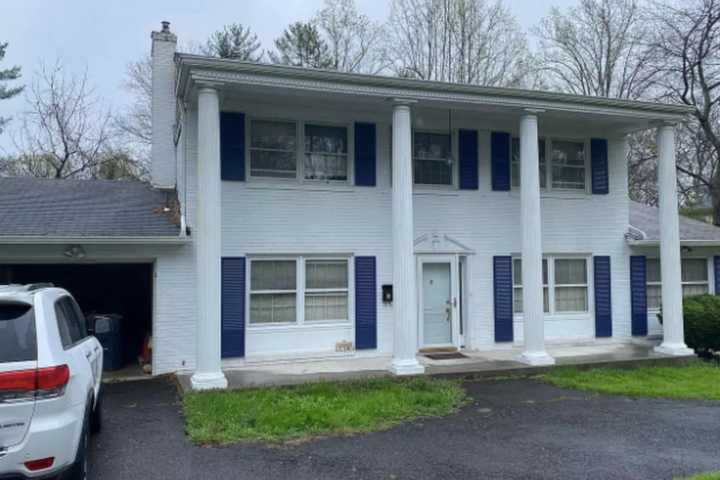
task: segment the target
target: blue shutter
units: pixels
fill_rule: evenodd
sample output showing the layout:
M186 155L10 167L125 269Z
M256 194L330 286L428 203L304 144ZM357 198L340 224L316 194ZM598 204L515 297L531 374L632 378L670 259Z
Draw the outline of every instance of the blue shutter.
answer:
M720 256L714 256L713 270L714 272L715 291L715 295L720 295Z
M630 277L631 299L631 327L632 335L637 336L647 336L647 309L646 286L646 256L630 256Z
M221 175L221 180L232 181L245 181L245 114L236 112L221 112L220 117Z
M608 144L606 139L599 139L595 138L591 140L591 161L592 183L592 194L609 194L608 164Z
M376 186L376 126L372 123L355 123L354 144L355 156L354 160L355 180L355 184L361 186Z
M512 274L512 256L494 256L493 260L494 292L495 341L500 342L513 341L513 297Z
M221 340L221 354L222 358L231 357L243 357L245 353L245 299L246 292L245 267L246 263L244 257L223 257L221 267L221 323L222 327Z
M376 279L376 261L375 257L369 256L359 256L355 258L355 347L357 350L366 349L373 349L377 348L377 302Z
M459 150L459 183L460 189L478 189L478 135L476 130L459 130L458 142Z
M497 191L510 191L510 134L503 132L491 132L491 152L492 190Z
M611 279L610 256L596 256L593 258L594 264L595 316L595 327L596 337L612 337L612 313L611 290Z

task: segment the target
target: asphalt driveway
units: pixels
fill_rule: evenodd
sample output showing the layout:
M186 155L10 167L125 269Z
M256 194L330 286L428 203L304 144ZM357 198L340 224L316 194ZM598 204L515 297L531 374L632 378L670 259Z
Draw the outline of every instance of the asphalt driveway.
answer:
M258 444L243 444L226 447L197 447L189 443L184 436L179 397L169 380L158 379L140 382L105 385L103 432L94 438L91 457L93 479L347 479L464 479L494 478L511 479L580 478L599 479L667 479L701 471L720 470L720 402L675 401L603 396L556 388L531 380L517 380L469 383L465 386L474 401L456 415L406 424L384 432L340 438L328 438L295 445L269 446Z

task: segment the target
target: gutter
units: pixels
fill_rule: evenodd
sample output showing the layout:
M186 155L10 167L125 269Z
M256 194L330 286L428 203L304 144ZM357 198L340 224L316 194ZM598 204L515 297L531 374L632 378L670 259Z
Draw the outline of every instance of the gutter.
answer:
M681 246L693 247L720 247L720 239L716 240L681 240L680 243ZM660 240L627 240L628 245L636 247L656 247L660 245Z
M0 236L0 244L7 245L28 245L51 244L73 244L98 245L182 245L191 243L191 238L184 236L160 236L152 237L130 236L117 236L113 237L101 236L74 236L62 237L40 236L31 236Z

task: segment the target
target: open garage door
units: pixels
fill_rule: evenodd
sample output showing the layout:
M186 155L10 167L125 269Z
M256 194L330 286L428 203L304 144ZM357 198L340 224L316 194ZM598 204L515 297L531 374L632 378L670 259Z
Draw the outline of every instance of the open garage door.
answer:
M0 283L38 283L49 282L68 291L75 297L85 314L118 314L122 316L121 327L122 362L124 368L109 376L140 374L138 357L142 352L146 340L152 333L153 263L114 263L109 264L13 264L0 265Z

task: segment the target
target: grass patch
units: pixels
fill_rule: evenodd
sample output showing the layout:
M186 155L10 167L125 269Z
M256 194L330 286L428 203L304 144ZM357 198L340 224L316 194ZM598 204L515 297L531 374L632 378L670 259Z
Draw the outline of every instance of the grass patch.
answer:
M689 477L688 477L684 480L720 480L720 471L716 472L703 473Z
M193 442L221 444L242 441L284 441L329 435L337 435L386 429L401 422L421 417L440 416L455 412L466 401L466 395L459 382L424 378L402 380L382 378L340 383L318 383L291 387L188 393L183 400L187 432Z
M613 394L637 397L648 397L682 399L720 400L720 367L712 364L697 361L681 366L661 366L627 369L599 368L587 370L581 370L574 368L564 368L551 371L542 378L555 386L593 391L606 394Z

